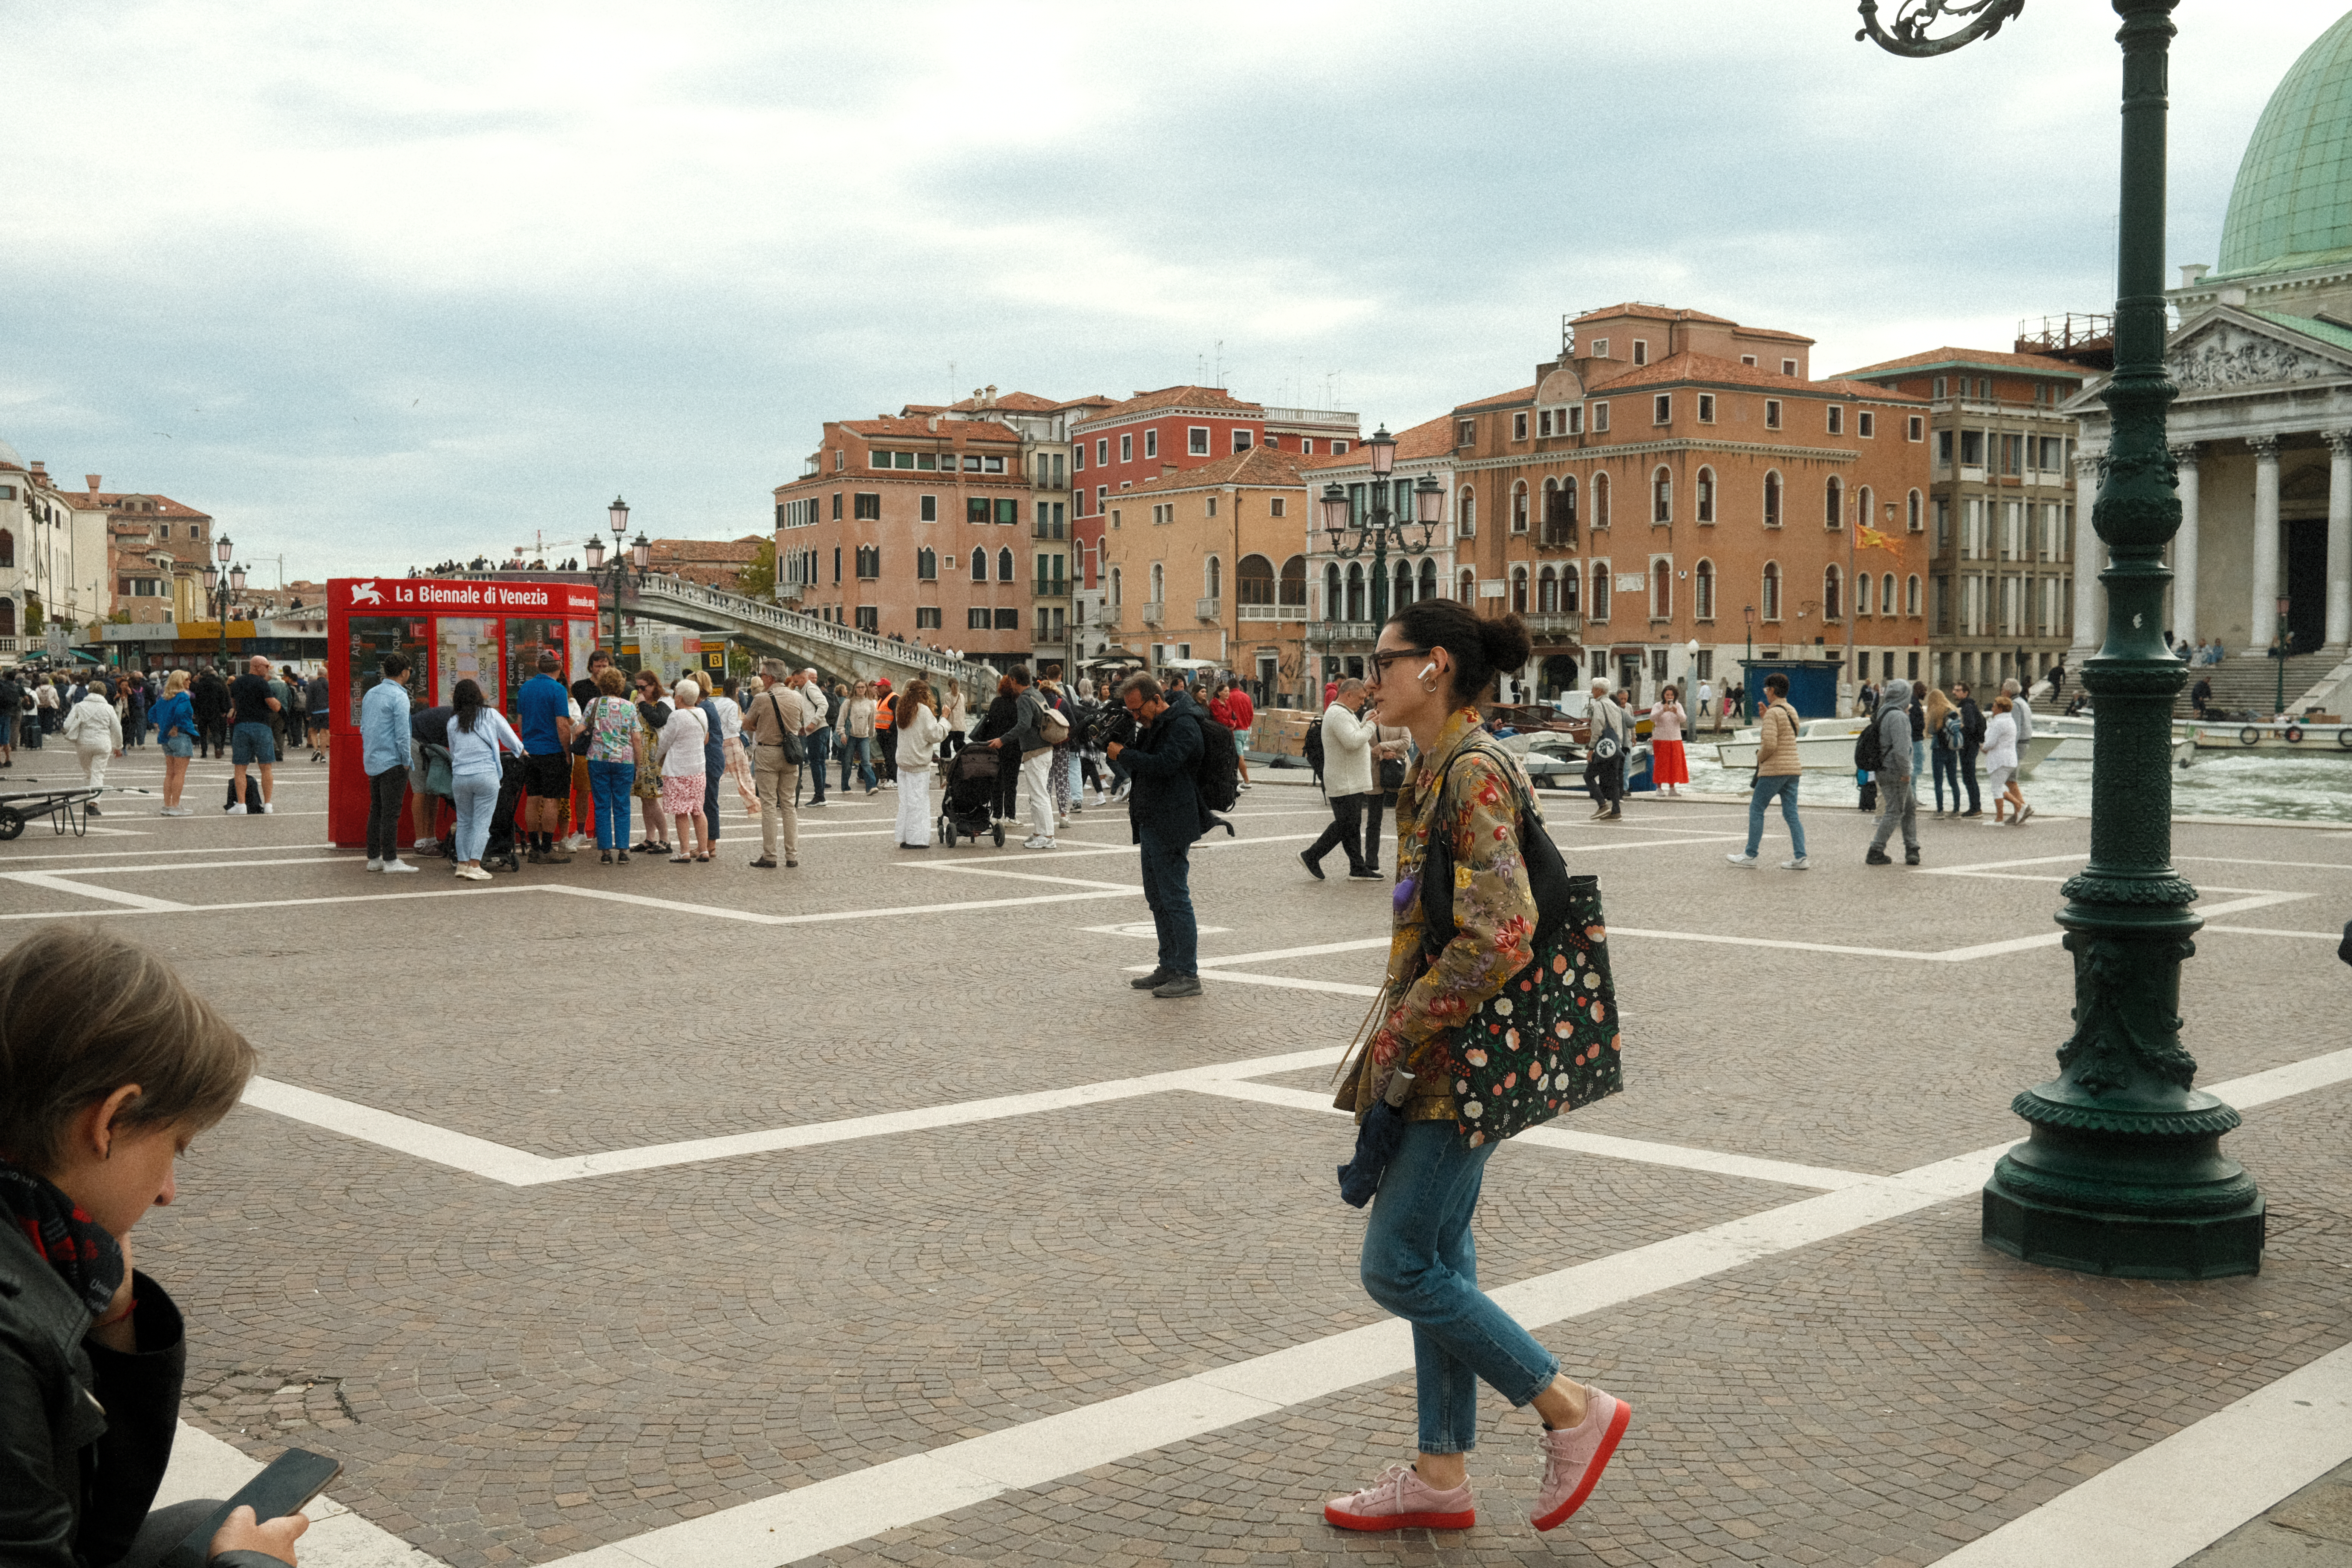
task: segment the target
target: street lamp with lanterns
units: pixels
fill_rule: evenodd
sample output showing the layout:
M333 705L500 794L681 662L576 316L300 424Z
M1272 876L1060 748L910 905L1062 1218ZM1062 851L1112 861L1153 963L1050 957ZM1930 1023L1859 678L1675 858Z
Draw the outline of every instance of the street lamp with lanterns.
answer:
M2293 635L2287 626L2291 602L2289 596L2282 595L2276 598L2277 630L2271 651L2277 661L2277 688L2273 714L2284 718L2285 712L2284 690L2285 666L2291 652Z
M1413 515L1410 521L1419 528L1418 541L1408 541L1404 530L1407 521L1389 506L1390 480L1395 456L1396 440L1382 427L1365 443L1372 476L1363 518L1356 520L1348 489L1335 481L1326 486L1320 499L1322 526L1329 537L1333 555L1352 560L1371 552L1371 621L1378 626L1388 619L1386 558L1391 544L1402 556L1416 559L1431 552L1434 530L1443 521L1445 490L1433 476L1426 475L1412 488Z
M2167 444L2167 411L2178 390L2166 374L2165 228L2168 50L2177 0L2111 0L2122 21L2121 142L2114 370L2100 394L2111 415L2111 437L2090 522L2109 552L2105 641L2082 668L2082 685L2095 700L2089 863L2061 889L2067 901L2056 917L2074 964L2074 1028L2056 1053L2061 1075L2017 1094L2011 1109L2031 1126L2031 1138L2001 1157L1982 1193L1982 1239L2028 1262L2130 1278L2201 1279L2258 1271L2267 1220L2263 1193L2218 1142L2242 1120L2232 1108L2193 1086L2198 1064L2180 1041L2179 971L2203 922L2188 909L2199 892L2171 864L2171 709L2188 674L2164 639L2165 549L2182 521L2175 462ZM2021 12L2024 0L1905 0L1891 29L1880 28L1875 0L1861 0L1862 37L1913 58L1941 55L1994 33ZM1941 39L1927 35L1946 20L1964 23Z
M202 574L208 605L219 624L220 633L219 666L226 671L228 667L227 624L234 596L246 589L247 577L247 568L241 564L232 566L233 542L224 533L215 542L216 564L207 563Z
M617 666L622 637L621 602L623 592L633 573L644 574L649 563L650 545L642 531L625 549L621 538L626 531L629 511L627 503L617 495L608 508L608 525L613 536L611 574L613 600L612 656ZM585 545L586 564L592 575L603 570L606 548L603 540L592 534Z

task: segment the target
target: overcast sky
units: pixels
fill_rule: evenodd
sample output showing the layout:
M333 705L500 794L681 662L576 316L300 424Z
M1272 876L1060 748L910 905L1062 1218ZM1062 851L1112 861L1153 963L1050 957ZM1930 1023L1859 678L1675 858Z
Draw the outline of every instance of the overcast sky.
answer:
M575 550L617 490L652 534L728 537L770 526L772 486L797 474L825 417L864 417L991 384L1064 397L1213 378L1260 402L1342 406L1398 428L1530 377L1557 347L1561 314L1633 297L1813 335L1817 374L1948 342L2007 348L2020 318L2110 307L2119 76L2112 13L2088 0L2035 0L2000 37L1939 60L1902 61L1859 42L1847 0L1552 0L1549 3L803 4L159 3L0 0L9 65L0 125L0 437L59 474L170 495L215 515L262 581L376 572L533 542ZM2173 57L2171 262L2214 261L2230 182L2268 91L2342 2L2185 0Z

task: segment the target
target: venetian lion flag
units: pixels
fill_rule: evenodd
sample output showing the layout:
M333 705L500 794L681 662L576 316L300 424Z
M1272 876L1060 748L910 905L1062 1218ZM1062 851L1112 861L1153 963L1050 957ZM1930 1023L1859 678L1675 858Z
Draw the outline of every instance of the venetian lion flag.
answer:
M1862 549L1884 549L1900 553L1896 542L1893 537L1866 524L1859 524L1857 530L1857 546Z

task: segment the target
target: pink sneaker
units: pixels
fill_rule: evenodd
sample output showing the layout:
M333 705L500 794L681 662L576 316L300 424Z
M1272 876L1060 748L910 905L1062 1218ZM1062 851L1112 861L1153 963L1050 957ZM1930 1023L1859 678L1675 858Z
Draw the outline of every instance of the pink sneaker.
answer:
M1630 1424L1631 1406L1596 1388L1588 1388L1588 1414L1576 1428L1547 1430L1540 1435L1546 1464L1532 1523L1538 1531L1548 1531L1563 1522L1584 1504Z
M1384 1471L1372 1486L1326 1503L1323 1514L1328 1523L1347 1530L1382 1531L1413 1528L1466 1531L1476 1522L1469 1485L1444 1490L1427 1486L1410 1464L1398 1464Z

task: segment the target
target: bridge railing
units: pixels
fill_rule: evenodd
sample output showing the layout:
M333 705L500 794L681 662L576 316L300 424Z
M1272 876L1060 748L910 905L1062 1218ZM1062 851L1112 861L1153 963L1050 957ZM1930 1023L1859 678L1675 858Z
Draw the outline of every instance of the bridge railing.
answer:
M675 577L656 576L639 580L630 598L641 603L669 603L698 605L739 621L772 626L795 636L950 677L965 682L984 681L992 687L998 672L984 664L954 658L940 650L882 637L805 613Z

